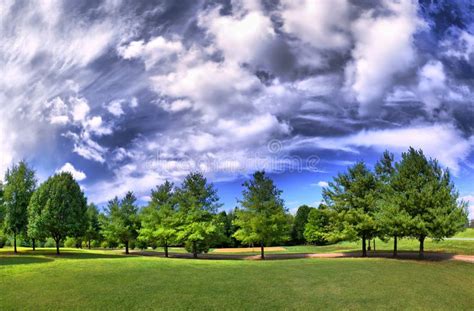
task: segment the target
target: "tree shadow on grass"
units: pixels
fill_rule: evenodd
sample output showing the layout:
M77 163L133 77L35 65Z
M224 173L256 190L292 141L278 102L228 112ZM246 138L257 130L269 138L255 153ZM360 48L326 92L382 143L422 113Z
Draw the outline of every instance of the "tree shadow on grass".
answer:
M36 258L45 257L49 260L60 259L111 259L115 258L120 259L128 258L134 256L126 256L120 253L108 253L101 251L102 252L86 251L82 250L60 249L60 253L61 254L57 255L55 249L40 249L35 251L31 250L21 250L18 254L14 254L13 251L9 252L4 252L0 253L3 258L11 258L13 261L17 259L22 258L22 256L32 257Z
M51 262L55 259L42 257L26 256L6 256L4 257L0 257L0 267L3 266L9 266L18 265L31 264L44 263Z

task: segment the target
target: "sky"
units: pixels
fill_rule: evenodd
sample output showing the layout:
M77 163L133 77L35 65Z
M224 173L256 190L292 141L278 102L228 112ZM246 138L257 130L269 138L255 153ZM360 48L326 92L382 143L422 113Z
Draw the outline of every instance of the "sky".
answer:
M115 196L134 190L142 205L148 201L150 190L167 179L179 184L190 171L200 171L217 187L224 209L235 208L245 180L256 170L265 169L282 191L288 209L292 212L301 204L317 206L321 200L321 190L337 174L361 159L371 168L386 148L398 157L411 146L421 149L451 171L461 197L470 203L470 215L474 216L474 5L471 1L349 0L270 0L96 1L18 1L2 0L0 6L0 175L12 164L24 159L34 167L41 182L58 171L72 172L91 202L102 205Z

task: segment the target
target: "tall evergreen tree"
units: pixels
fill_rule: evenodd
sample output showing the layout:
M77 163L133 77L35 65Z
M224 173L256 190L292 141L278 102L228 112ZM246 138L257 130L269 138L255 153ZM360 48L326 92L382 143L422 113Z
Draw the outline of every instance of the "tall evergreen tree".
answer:
M142 224L139 235L139 238L147 242L164 248L165 253L165 257L168 257L168 247L176 241L177 231L177 202L173 183L166 181L165 183L157 187L156 190L152 190L150 203L142 210L141 217L141 224Z
M409 231L409 235L418 239L420 244L419 251L420 257L424 257L424 241L428 237L438 240L449 237L462 230L467 223L467 215L466 204L463 202L459 203L458 200L459 195L455 189L448 170L442 170L436 160L427 159L422 150L416 150L412 147L408 151L402 154L402 160L395 165L396 170L392 184L396 198L397 209L398 208L407 212L411 218L412 224Z
M302 244L306 242L304 233L305 231L305 227L308 221L308 217L310 212L312 208L306 205L303 205L298 208L293 223L291 234L291 236L293 243L298 244Z
M341 174L334 178L334 181L329 183L329 186L323 189L323 197L328 207L332 209L339 214L339 217L344 224L344 230L350 234L362 239L362 256L367 256L366 241L375 236L377 231L376 222L374 216L376 209L376 193L377 185L375 176L366 166L363 162L359 162L348 169L347 173Z
M116 197L108 203L107 210L107 215L103 231L104 235L109 241L123 243L125 247L125 253L129 254L130 243L137 238L140 227L140 221L138 213L138 208L136 205L136 198L133 192L128 192L122 200L120 200Z
M394 190L392 185L395 172L394 159L393 155L386 150L380 160L376 163L375 168L378 185L378 202L377 200L378 208L376 214L376 218L379 229L379 234L382 239L386 237L393 237L393 256L396 257L398 253L398 239L407 236L411 227L412 223L410 216L407 211L402 208L399 203L400 198Z
M193 253L193 257L197 259L198 253L207 252L213 241L218 241L222 232L222 225L215 216L220 205L216 190L212 183L208 183L206 178L200 173L190 173L184 180L181 187L177 190L178 210L177 218L179 225L178 224L177 240L183 242L187 250Z
M234 236L245 244L249 244L258 243L261 248L261 258L264 259L264 247L273 243L285 241L289 239L290 227L289 219L281 195L282 191L275 186L272 179L266 176L264 171L258 171L253 174L252 179L244 183L243 197L240 203L242 208L236 212L237 217L234 223L240 228L235 232Z
M56 251L59 255L60 242L67 236L78 236L84 234L87 226L87 201L79 185L70 173L60 173L51 177L38 188L31 198L28 208L28 235L34 238L43 238L49 236L53 238L56 244Z
M26 162L22 161L18 165L14 165L7 170L5 177L6 184L4 188L4 192L3 196L5 209L4 226L6 233L13 234L14 246L14 252L17 253L17 237L22 234L26 234L27 232L28 217L27 210L31 197L35 191L37 182L34 170L30 168Z

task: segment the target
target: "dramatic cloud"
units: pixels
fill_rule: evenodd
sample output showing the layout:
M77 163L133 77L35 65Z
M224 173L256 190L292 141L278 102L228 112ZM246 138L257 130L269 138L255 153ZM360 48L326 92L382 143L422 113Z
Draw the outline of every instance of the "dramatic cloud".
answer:
M359 160L371 161L387 148L398 154L411 146L422 149L456 174L456 182L465 194L472 183L474 128L473 117L474 25L464 1L429 3L407 0L361 1L257 1L151 1L140 3L121 1L74 2L57 0L39 2L5 1L0 4L0 115L0 175L11 163L24 159L32 163L43 177L52 174L60 167L84 178L80 182L93 202L102 203L129 190L137 192L138 197L145 197L153 186L167 179L179 183L189 171L202 170L209 179L219 184L232 183L259 169L284 176L304 172L295 182L303 189L316 180L330 180L330 176ZM308 192L308 203L318 200ZM71 163L82 168L76 171Z

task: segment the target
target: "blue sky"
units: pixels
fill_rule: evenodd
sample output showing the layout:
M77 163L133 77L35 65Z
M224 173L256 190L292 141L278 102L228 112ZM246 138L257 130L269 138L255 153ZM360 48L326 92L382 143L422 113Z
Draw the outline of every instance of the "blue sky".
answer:
M189 171L202 171L217 187L225 209L234 208L243 181L257 169L265 169L281 188L288 208L293 211L301 204L316 205L321 199L321 186L355 161L364 160L371 166L386 148L398 156L410 146L421 149L450 169L462 197L471 204L471 215L474 215L474 4L470 1L413 1L407 0L357 1L267 0L129 1L6 1L0 3L0 115L0 175L13 163L24 158L34 166L41 181L58 171L71 171L91 201L101 204L132 189L144 204L151 189L168 178L178 184Z

